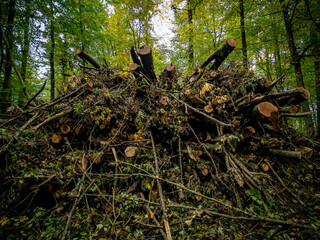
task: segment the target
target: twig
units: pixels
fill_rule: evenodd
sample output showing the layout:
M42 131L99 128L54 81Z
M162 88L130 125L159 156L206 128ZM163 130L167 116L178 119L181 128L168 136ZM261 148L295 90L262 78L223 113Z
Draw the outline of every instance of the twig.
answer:
M285 77L286 73L285 73L271 83L270 84L268 87L268 90L264 93L267 94L268 94L277 83L284 77Z
M73 109L68 109L66 110L61 112L47 119L41 123L31 128L34 130L36 130L42 126L53 120L57 118L65 115L73 111L71 110Z
M72 92L65 96L60 98L58 98L52 101L47 105L44 107L49 107L54 105L58 103L59 102L63 101L64 99L68 98L82 89L89 84L88 83L87 81L86 83L85 83Z
M26 109L33 100L42 92L47 82L47 78L44 83L38 92L29 100L23 108L24 109Z
M38 117L39 113L35 113L32 118L31 118L18 130L14 136L8 143L9 144L4 145L1 149L0 151L0 155L10 147L13 142L27 127Z
M180 100L174 96L174 95L170 93L170 95L174 98L179 102L182 104L183 104L190 109L195 112L205 117L211 121L218 124L223 126L230 127L233 125L231 124L229 124L222 122L221 121L210 116L195 108L191 106L185 102L181 100Z
M156 205L160 205L161 204L157 203L146 200L143 194L144 193L140 193L141 198L138 199L148 203ZM159 229L160 232L164 239L167 240L167 237L164 231L162 230L164 229ZM155 216L152 218L156 225L160 226L160 224ZM149 206L149 204L146 204L144 205L151 215L152 212Z
M160 225L152 225L143 223L138 221L134 221L134 223L140 224L140 225L153 228L162 228L160 229L164 228Z
M216 165L214 160L211 155L208 151L204 145L200 140L193 129L189 123L187 123L187 124L189 128L192 132L198 142L202 148L206 153L211 160L215 169L216 175L217 177L218 175L218 170L217 165Z
M156 153L155 145L152 134L150 131L151 140L153 149L153 153L155 162L155 167L156 167L155 171L157 184L159 193L160 201L163 212L163 219L165 227L167 238L167 240L172 240L171 232L169 224L167 218L167 212L164 200L161 184L159 177L159 168L158 161Z
M69 213L66 225L61 240L64 240L66 237L71 221L72 216L75 209L79 201L80 197L80 195L82 188L83 185L81 184L77 195L73 205L70 212Z
M305 207L306 206L304 202L294 193L288 188L280 177L277 173L273 168L270 163L266 160L265 161L273 173L277 178L281 184L293 197L297 199L300 204Z

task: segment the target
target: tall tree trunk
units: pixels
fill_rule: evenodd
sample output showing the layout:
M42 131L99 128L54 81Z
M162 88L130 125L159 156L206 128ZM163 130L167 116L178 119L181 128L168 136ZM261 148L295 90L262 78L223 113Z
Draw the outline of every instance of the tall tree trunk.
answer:
M16 1L14 0L10 0L8 3L8 12L7 29L6 33L8 41L8 46L6 47L5 66L5 72L2 93L3 94L1 102L1 110L3 111L8 107L10 106L11 98L11 82L12 64L10 56L10 53L13 52L13 28L15 13L15 5Z
M301 64L301 57L298 52L295 44L292 26L292 16L289 15L288 10L286 4L282 4L283 8L282 9L285 26L286 32L286 36L288 44L291 57L291 63L294 67L296 79L297 86L305 88L304 84L302 71ZM312 137L313 135L314 137L314 126L313 122L312 117L311 115L307 115L305 119L306 127L308 136ZM310 110L308 102L307 101L302 103L301 104L303 112L309 112ZM284 0L279 0L281 4Z
M26 83L26 74L28 62L29 53L29 49L30 41L29 37L30 17L30 0L26 0L25 3L26 6L25 9L26 10L25 15L24 29L23 42L22 57L21 72L21 76L24 82ZM23 103L24 97L25 96L22 90L19 94L19 99L18 104L20 105Z
M187 4L188 20L188 35L189 33L188 40L188 55L189 65L192 66L194 61L194 53L193 38L194 32L193 19L193 15L191 3L191 0L187 0Z
M245 24L244 7L244 0L240 0L239 2L240 12L240 25L241 33L242 47L242 51L243 65L246 69L248 68L248 64L247 47L246 39Z
M314 63L314 67L315 85L316 97L317 115L316 114L317 122L317 137L319 140L320 136L320 50L318 49L317 48L314 52L315 54Z
M50 52L50 75L51 91L50 98L53 99L54 99L55 95L55 72L54 59L55 45L54 26L54 11L53 0L51 0L50 3L51 12L50 29L50 39L51 43Z
M0 80L1 78L2 70L4 59L4 46L2 34L3 29L1 25L0 30ZM4 2L0 1L0 16L3 16L3 3Z

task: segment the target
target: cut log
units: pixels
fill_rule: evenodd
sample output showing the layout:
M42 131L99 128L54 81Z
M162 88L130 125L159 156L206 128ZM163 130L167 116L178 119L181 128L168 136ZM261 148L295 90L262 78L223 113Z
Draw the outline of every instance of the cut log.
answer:
M82 59L88 62L94 66L94 67L99 69L100 67L100 65L89 55L84 51L80 49L77 49L74 51L76 55L77 55Z
M170 64L167 65L165 69L165 71L167 75L170 80L175 80L177 76L176 75L176 70L175 65L174 65L170 63Z
M217 75L216 71L211 71L210 73L210 77L215 78Z
M59 133L55 133L53 134L52 134L51 138L51 142L54 144L59 144L62 140L62 135Z
M299 87L299 88L292 90L280 93L270 94L267 96L271 96L272 99L277 99L277 103L281 106L290 105L297 105L305 101L309 100L311 96L309 91L302 87Z
M198 74L202 75L207 65L214 60L215 60L213 64L210 66L209 70L217 70L222 63L226 58L232 51L236 46L237 44L235 40L233 39L228 39L222 46L215 51L201 64L199 68L197 68L190 78L198 75Z
M69 133L71 129L69 125L67 124L63 124L60 128L61 132L64 134L65 134Z
M268 120L271 121L273 127L279 131L280 129L278 114L278 109L276 106L269 102L262 102L255 106L254 110L254 115L259 116L263 119L264 118L270 119Z
M260 166L261 169L265 172L267 172L269 170L269 166L265 163L261 163Z
M302 159L302 157L310 158L313 154L313 150L309 148L304 147L304 148L299 151L291 151L275 149L271 149L267 150L272 154L275 155L289 158Z
M168 97L166 96L164 96L159 99L161 100L159 100L162 105L168 105L170 101Z
M125 150L125 156L129 158L136 156L138 153L138 148L133 146L128 146Z
M152 54L152 50L150 46L146 44L144 45L138 49L137 50L138 55L139 55L147 75L150 79L150 80L155 81L156 79L155 73L154 70Z
M227 57L233 50L236 46L237 44L235 40L233 39L228 39L224 45L223 45L213 53L215 61L210 67L209 69L212 70L217 70L219 67ZM209 58L211 56L210 54Z
M256 131L255 130L252 126L247 126L243 128L242 131L242 135L243 139L246 139L250 137L254 134L255 134Z
M207 105L204 107L205 112L207 113L211 113L213 110L213 108L211 104Z
M78 124L80 125L77 125L74 131L76 135L81 135L84 131L84 126L82 124Z
M136 79L140 79L141 78L140 74L142 73L142 69L141 66L136 63L134 63L130 65L129 68L130 70L133 74Z
M278 108L276 106L269 102L261 102L263 103L259 103L256 107L254 111L259 113L259 114L268 118L270 118L273 111L274 112L278 112Z

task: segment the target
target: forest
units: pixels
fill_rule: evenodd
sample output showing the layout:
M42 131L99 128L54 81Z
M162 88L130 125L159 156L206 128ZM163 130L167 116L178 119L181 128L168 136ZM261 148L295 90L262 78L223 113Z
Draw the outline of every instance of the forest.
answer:
M0 2L0 214L0 239L256 239L320 239L320 162L320 4L314 0L237 0L233 1L213 0L5 0Z

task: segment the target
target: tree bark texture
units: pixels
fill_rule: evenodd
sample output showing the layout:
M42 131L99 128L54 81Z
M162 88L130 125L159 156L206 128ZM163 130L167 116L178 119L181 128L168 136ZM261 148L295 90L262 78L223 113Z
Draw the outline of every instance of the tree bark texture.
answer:
M26 82L26 74L28 62L29 52L30 41L29 37L30 17L31 13L30 12L30 0L26 0L25 3L25 10L26 8L25 15L24 29L23 38L23 44L22 55L21 72L21 76L23 81ZM24 96L22 92L22 90L19 95L19 105L22 105L24 101L23 100Z
M189 65L192 66L193 64L194 58L194 54L193 37L194 33L193 18L193 14L191 4L191 0L187 0L187 4L188 20L188 30L189 28L188 35L189 33L188 40L188 53Z
M235 40L233 39L228 39L224 44L208 57L214 59L216 59L215 60L209 69L212 70L217 70L230 53L231 53L236 46L237 44Z
M205 61L201 64L199 68L197 68L191 76L191 77L196 76L200 74L200 76L203 74L205 69L208 64L214 60L213 64L210 66L209 71L214 71L218 69L219 67L227 57L233 50L236 46L237 44L235 40L233 39L228 39L224 44L215 51L209 55Z
M154 70L152 54L152 50L150 46L146 44L137 49L138 56L139 55L145 71L151 81L155 81L156 80L156 76Z
M99 69L100 67L99 63L94 60L93 57L92 57L84 51L80 49L77 49L74 51L76 55L77 55L82 59L88 62L96 68L98 68Z
M318 50L317 50L314 61L314 71L315 83L316 97L317 115L316 114L317 121L317 132L318 140L320 137L320 51Z
M55 68L54 64L55 64L54 60L55 46L55 41L54 30L55 32L54 25L54 11L53 0L51 0L50 3L51 16L50 25L50 39L51 43L49 60L50 62L50 82L51 86L50 95L51 100L54 99L55 95Z
M247 49L246 37L245 26L244 6L244 0L240 0L239 2L240 12L240 24L241 34L242 46L242 50L243 66L246 68L248 68L248 64Z
M1 102L2 106L1 109L3 113L5 109L10 106L11 90L11 84L12 64L10 54L12 52L13 48L14 41L13 36L13 27L15 15L15 5L16 1L14 0L10 0L7 5L8 11L7 27L5 35L7 36L8 41L8 45L6 46L5 67L4 81L3 83L2 94L3 96Z
M4 56L4 45L2 36L3 32L3 29L1 25L0 30L0 78L1 80L2 66L3 68ZM3 13L3 1L1 1L0 4L0 16L4 16L2 15Z

